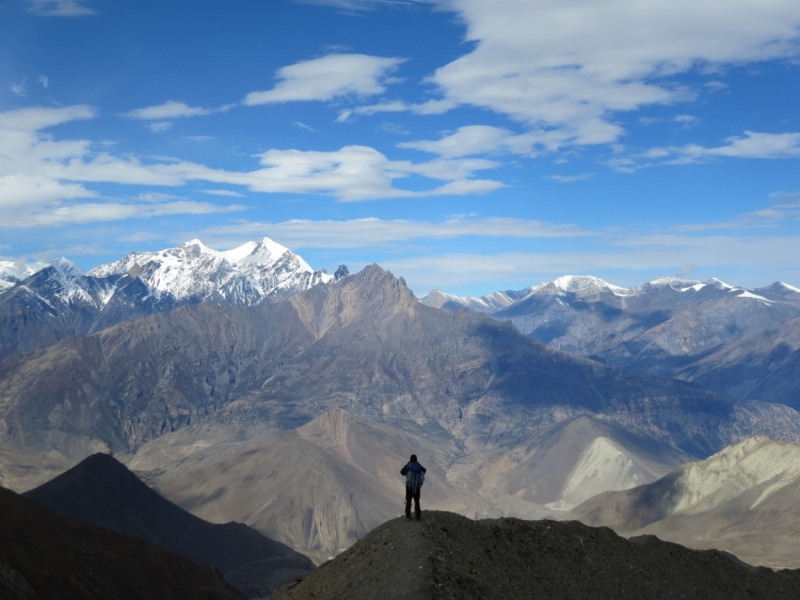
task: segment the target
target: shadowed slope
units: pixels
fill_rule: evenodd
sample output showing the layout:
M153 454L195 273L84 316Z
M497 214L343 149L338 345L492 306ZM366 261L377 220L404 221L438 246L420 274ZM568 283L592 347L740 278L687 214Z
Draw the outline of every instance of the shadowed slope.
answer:
M92 600L159 598L165 600L222 600L242 597L236 590L228 586L218 571L196 565L183 556L169 551L138 538L80 522L54 513L5 489L0 489L0 597L24 600L60 598L77 598Z
M216 525L203 521L173 504L149 488L113 457L103 454L95 454L53 480L23 495L28 498L61 514L121 532L134 535L184 555L197 563L215 566L233 583L255 587L263 593L288 581L295 574L312 570L313 566L308 559L280 543L266 538L254 530L240 523Z

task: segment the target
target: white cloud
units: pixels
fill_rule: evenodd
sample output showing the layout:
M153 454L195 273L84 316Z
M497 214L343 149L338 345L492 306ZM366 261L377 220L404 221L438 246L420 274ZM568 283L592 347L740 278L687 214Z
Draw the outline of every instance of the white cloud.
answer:
M22 97L27 97L27 91L23 82L21 83L16 83L11 85L10 90L16 95Z
M29 0L32 5L29 10L31 13L42 16L80 16L97 14L95 11L85 6L82 0Z
M670 150L673 152L692 159L701 159L707 157L765 158L783 158L800 156L800 133L791 133L775 134L746 131L744 137L731 137L726 139L727 144L719 147L709 148L697 145L690 145Z
M159 121L148 124L148 127L152 133L160 133L169 130L173 125L173 123L168 121Z
M202 193L219 196L232 197L244 197L244 195L238 192L232 190L218 189L209 189L205 190L202 190Z
M293 126L312 132L316 132L316 130L310 126L306 124L299 121L293 122Z
M782 269L785 277L787 267L796 270L796 257L800 252L800 237L736 237L732 236L698 237L673 235L669 236L639 236L590 251L559 253L530 253L518 252L483 255L469 253L434 255L402 259L381 263L384 267L399 275L403 275L414 289L444 288L465 285L518 282L522 285L529 285L566 274L594 274L615 273L642 283L639 273L672 274L691 264L698 269L712 270L719 275L721 271L754 272ZM614 245L635 247L635 253L628 248L621 250L615 249Z
M365 97L383 93L386 89L385 85L391 81L388 76L404 59L379 57L360 54L331 54L320 58L301 62L278 69L276 77L280 80L273 89L266 91L258 91L247 94L244 100L245 105L255 105L296 101L325 101L337 97L353 95Z
M182 102L172 101L168 101L163 104L132 110L122 115L126 117L144 120L152 120L157 121L175 118L180 118L209 115L220 109L211 109L199 107L192 107Z
M603 163L618 172L630 173L659 164L678 165L701 163L720 158L779 159L800 157L800 133L796 132L777 134L746 131L744 136L732 136L725 140L726 144L714 147L709 147L693 144L682 146L654 147L643 153L609 159Z
M571 183L592 178L596 174L592 173L584 174L566 176L562 175L551 175L543 177L543 179L547 179L561 183Z
M688 129L693 127L697 125L699 121L697 117L690 115L682 114L684 115L677 115L671 119L673 122L681 124L684 129Z
M467 236L506 238L557 238L595 235L572 225L559 225L538 221L507 218L456 218L440 223L406 220L382 220L375 217L342 221L328 220L321 221L303 220L292 220L280 223L261 223L243 222L230 225L213 227L202 231L202 239L213 238L217 246L236 245L245 238L267 236L293 248L356 248L373 247L419 239L446 239Z
M293 0L296 2L303 4L326 5L350 11L357 11L370 10L380 6L403 5L407 5L420 0Z
M38 79L41 85L46 89L49 87L49 79L48 77L44 75L40 75Z
M7 226L53 223L82 222L89 219L103 220L137 214L141 216L233 210L233 208L186 201L164 203L149 208L131 203L99 203L99 193L86 186L96 183L153 186L182 186L191 180L245 187L254 192L329 195L343 201L350 201L400 197L407 198L485 193L502 186L499 182L472 178L475 172L496 167L496 162L478 159L436 159L428 162L392 161L376 150L361 146L348 146L333 152L270 150L259 155L260 167L250 171L226 171L167 157L149 157L150 164L135 157L118 158L107 151L97 151L94 144L86 140L57 140L40 130L69 121L92 118L95 112L85 105L59 108L32 108L0 112L0 221ZM428 186L405 189L394 187L394 181L415 175L429 180ZM78 202L89 198L98 200L90 205Z
M3 216L2 225L6 227L29 227L58 226L140 218L149 218L161 216L185 214L209 214L243 210L242 206L221 206L213 204L190 201L177 201L157 204L149 203L144 204L111 202L95 203L84 203L62 206L51 206L21 212L5 213L0 207L0 212Z
M614 143L624 131L613 119L615 113L633 111L649 105L674 103L694 99L696 92L675 86L670 76L700 67L747 63L797 56L800 6L795 0L733 0L723 3L713 0L650 0L636 3L629 0L584 1L580 0L436 0L440 7L457 13L466 27L465 40L474 44L474 50L435 71L428 81L436 85L441 98L428 103L414 104L387 101L371 107L360 107L339 116L344 121L349 115L404 110L419 112L445 110L462 104L486 108L538 129L558 129L574 144ZM713 90L722 87L713 81L706 89Z

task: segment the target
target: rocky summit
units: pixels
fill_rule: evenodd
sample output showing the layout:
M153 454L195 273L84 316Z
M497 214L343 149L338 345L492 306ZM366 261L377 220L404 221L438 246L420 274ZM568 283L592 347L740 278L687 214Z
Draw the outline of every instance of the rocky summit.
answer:
M473 521L450 512L427 511L420 522L399 518L387 522L308 577L281 590L271 597L277 600L356 600L499 599L509 600L646 599L795 599L800 597L800 572L792 570L775 572L769 569L752 567L715 550L696 551L649 536L625 540L607 528L592 528L577 522L527 521L508 519Z

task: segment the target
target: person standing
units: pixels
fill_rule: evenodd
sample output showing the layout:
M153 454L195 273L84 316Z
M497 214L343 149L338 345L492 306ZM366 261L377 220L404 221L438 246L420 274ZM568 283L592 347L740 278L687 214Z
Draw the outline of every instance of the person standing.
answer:
M409 461L401 470L401 475L406 476L406 499L405 514L407 519L411 519L411 501L414 500L415 506L415 516L418 521L421 517L420 500L420 495L421 487L424 481L426 470L418 461L416 455L412 454Z

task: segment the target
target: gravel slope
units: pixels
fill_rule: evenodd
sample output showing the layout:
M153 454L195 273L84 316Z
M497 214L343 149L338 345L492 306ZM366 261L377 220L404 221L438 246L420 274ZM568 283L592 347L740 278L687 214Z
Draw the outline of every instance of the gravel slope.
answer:
M793 599L800 597L800 571L776 571L745 566L716 551L695 551L648 536L626 540L607 528L592 528L576 522L528 521L509 519L475 521L447 512L427 511L420 523L399 518L385 523L335 559L321 566L313 575L270 596L270 600L309 600L476 599L645 599L709 598L722 600Z

